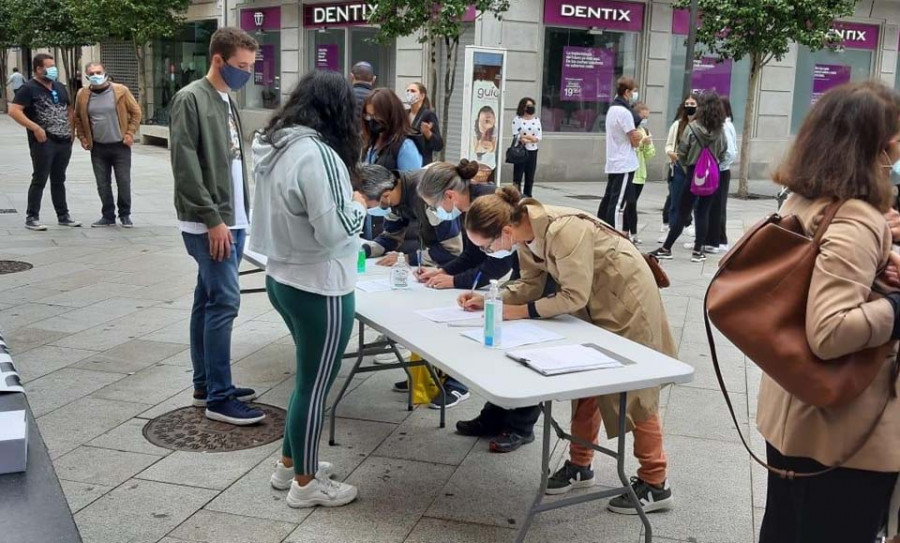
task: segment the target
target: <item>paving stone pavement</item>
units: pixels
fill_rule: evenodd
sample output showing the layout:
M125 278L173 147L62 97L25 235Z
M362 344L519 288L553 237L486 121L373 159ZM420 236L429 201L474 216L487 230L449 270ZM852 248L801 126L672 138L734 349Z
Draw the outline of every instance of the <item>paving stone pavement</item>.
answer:
M50 227L48 232L29 232L22 226L31 167L24 133L5 116L0 116L0 209L16 209L16 213L0 215L0 259L22 259L35 265L31 271L0 276L0 328L22 373L40 427L85 543L206 541L248 543L359 541L479 543L511 541L538 484L539 445L505 456L488 454L486 441L453 435L455 421L476 415L482 402L476 397L448 412L448 430L437 429L437 413L423 408L407 413L402 398L388 389L402 372L371 374L354 380L338 421L339 446L321 445L324 458L335 462L337 476L360 486L360 500L341 509L293 510L266 484L279 444L233 453L206 454L168 451L147 443L140 432L147 419L188 403L191 383L187 331L195 268L174 225L171 170L166 149L136 145L133 164L134 230ZM702 296L719 258L693 265L679 243L675 260L664 264L674 283L663 295L683 361L697 368L694 383L662 391L663 411L671 483L678 503L673 511L651 515L656 540L707 543L754 542L765 501L765 472L754 467L740 444L713 376L702 326ZM233 370L238 383L257 387L265 402L285 407L292 385L292 355L287 330L263 294L245 296L234 331ZM643 542L639 520L608 513L600 502L538 516L527 542ZM756 449L764 446L752 426L760 372L734 349L722 350L726 377ZM71 213L87 225L99 218L99 204L88 154L75 146L66 184ZM554 183L539 176L535 195L544 202L595 211L599 201L571 197L602 194L601 173L596 183ZM650 183L639 203L644 250L656 248L666 184ZM728 229L731 240L775 206L775 202L730 200ZM615 481L614 465L602 461L596 467L600 481ZM47 189L43 217L49 225L53 214ZM557 442L553 462L562 463L566 448ZM249 276L244 286L261 286L261 276ZM759 183L754 192L773 192L768 183Z

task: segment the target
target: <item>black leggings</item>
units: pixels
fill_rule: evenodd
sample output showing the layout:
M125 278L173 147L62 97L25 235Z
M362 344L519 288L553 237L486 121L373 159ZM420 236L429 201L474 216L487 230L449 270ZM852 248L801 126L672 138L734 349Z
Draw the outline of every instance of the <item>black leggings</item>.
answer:
M692 210L694 210L696 222L695 226L696 230L695 234L694 251L699 253L706 244L709 222L709 214L715 195L700 197L693 195L690 190L690 182L694 174L694 167L689 167L685 175L676 175L671 185L672 189L672 209L678 211L671 217L670 229L666 240L662 247L670 251L689 222Z
M726 229L727 231L727 203L729 191L731 175L731 170L720 171L720 181L719 188L714 197L709 216L709 227L706 245L717 247L728 244Z
M526 150L527 156L527 160L522 163L514 165L513 181L516 186L522 193L525 197L532 197L532 190L534 182L536 170L538 150ZM524 175L524 192L522 189L522 179Z
M624 231L633 235L637 235L638 218L637 207L637 203L645 184L636 184L632 183L626 188L624 218Z

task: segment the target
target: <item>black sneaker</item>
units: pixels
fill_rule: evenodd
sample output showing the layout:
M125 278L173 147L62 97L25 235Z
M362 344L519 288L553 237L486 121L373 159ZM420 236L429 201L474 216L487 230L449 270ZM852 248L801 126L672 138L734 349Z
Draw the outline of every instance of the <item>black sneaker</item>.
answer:
M658 249L649 253L650 255L655 257L659 260L670 260L673 258L671 250L667 249L661 247Z
M393 390L397 392L403 393L407 393L409 390L409 384L408 379L402 381L396 382L393 386Z
M581 467L573 464L567 460L562 468L549 478L548 485L545 493L551 495L556 495L568 493L571 490L579 488L586 488L594 485L594 472L588 467Z
M533 432L526 436L516 433L504 433L490 442L489 446L490 452L501 453L507 453L515 451L525 444L531 443L536 439Z
M482 437L492 437L497 436L500 432L496 426L487 422L480 416L468 421L458 421L456 424L457 433L465 436Z
M104 217L91 224L91 228L108 227L113 227L117 225L115 219L108 219Z
M47 227L40 223L39 219L35 218L27 218L26 220L25 227L30 230L37 231L46 231Z
M255 424L265 419L265 414L262 410L251 407L244 403L232 398L222 402L218 402L214 405L208 405L205 414L208 419L227 423L240 426L250 425Z
M674 499L670 488L667 481L658 487L649 484L637 477L631 477L631 485L643 509L646 513L671 509L674 504ZM631 500L628 494L624 494L611 500L608 505L608 510L615 513L630 515L636 515L638 512Z
M438 395L429 405L430 408L435 409L440 409L442 405L446 408L454 407L463 401L469 399L470 393L455 386L444 384L444 395Z
M134 225L130 217L131 216L122 216L124 217L120 217L120 221L123 228L132 228L135 226Z
M257 398L256 392L252 389L235 387L233 397L242 402L249 402ZM192 405L199 408L207 407L207 389L195 389L193 394Z
M705 261L707 257L705 253L701 251L693 251L692 254L691 261L697 263Z
M69 215L66 215L58 218L58 225L68 227L79 227L83 224L81 222L73 220Z

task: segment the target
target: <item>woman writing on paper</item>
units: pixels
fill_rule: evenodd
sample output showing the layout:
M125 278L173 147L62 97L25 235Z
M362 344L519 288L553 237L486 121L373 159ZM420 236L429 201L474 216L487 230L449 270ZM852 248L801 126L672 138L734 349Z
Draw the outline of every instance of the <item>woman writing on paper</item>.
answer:
M653 275L642 254L626 239L584 212L575 209L542 205L534 199L523 199L513 186L504 186L493 195L480 198L469 208L465 224L468 239L487 254L517 249L521 278L503 286L504 320L551 318L558 315L570 314L631 340L671 356L676 356L676 350L660 294ZM646 512L671 508L673 502L672 493L667 483L667 464L658 409L659 388L628 393L628 427L634 431L634 454L640 464L637 477L632 477L632 485ZM572 435L596 443L601 422L605 422L607 436L617 436L619 395L579 399L575 404L572 419ZM570 447L570 459L549 481L547 494L563 494L574 488L594 485L594 473L591 468L594 450L572 443ZM614 513L637 514L626 494L611 500L608 507ZM483 308L483 295L465 292L457 300L464 308L474 310ZM556 296L543 296L545 283L551 278L558 284Z

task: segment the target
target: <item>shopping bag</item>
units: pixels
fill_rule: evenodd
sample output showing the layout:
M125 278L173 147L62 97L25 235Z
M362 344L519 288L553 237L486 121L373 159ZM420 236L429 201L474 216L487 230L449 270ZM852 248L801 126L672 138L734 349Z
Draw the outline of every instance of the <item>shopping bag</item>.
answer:
M435 397L439 394L439 387L434 381L426 366L423 365L409 368L409 372L412 378L411 384L413 397L413 403L417 405L424 404L430 404ZM417 362L423 359L418 355L414 353L410 357L410 362Z

